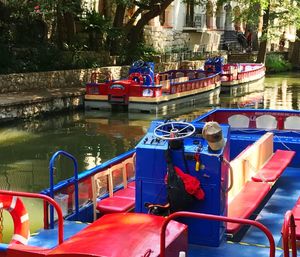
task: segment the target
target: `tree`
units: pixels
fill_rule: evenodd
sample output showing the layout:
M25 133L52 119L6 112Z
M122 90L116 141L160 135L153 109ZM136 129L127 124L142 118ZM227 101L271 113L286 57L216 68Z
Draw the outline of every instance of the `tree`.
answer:
M137 46L143 43L143 35L144 27L148 24L150 20L162 14L165 10L174 0L114 0L115 10L113 21L113 27L112 29L114 33L112 33L109 40L110 44L110 49L112 53L117 54L121 50L126 51L125 55L127 56L126 61L128 62L135 58L134 55L138 54L138 48ZM128 10L133 10L132 15L128 19L126 23L124 21L125 15ZM114 39L117 31L119 34L119 42L117 42ZM120 48L116 47L117 43L120 43L120 38L122 41Z

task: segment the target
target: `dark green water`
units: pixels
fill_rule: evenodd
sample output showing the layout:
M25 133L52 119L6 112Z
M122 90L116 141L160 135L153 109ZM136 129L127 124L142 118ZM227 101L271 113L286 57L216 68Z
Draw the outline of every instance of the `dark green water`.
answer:
M93 167L133 147L145 132L151 120L162 117L162 115L116 113L112 114L107 112L86 113L82 112L55 115L0 126L0 188L13 190L37 192L48 186L48 162L54 152L61 149L73 154L77 158L80 171ZM241 107L283 109L299 109L300 99L300 74L293 73L267 77L264 81L234 89L227 93L222 93L219 100L213 101L210 106L198 106L191 108L181 109L163 116L167 117L182 118L189 120L193 119L213 106L230 107ZM57 171L55 175L56 181L71 176L73 169L71 164L63 158L56 161Z
M152 119L162 118L162 115L117 113L113 114L106 112L86 113L82 112L54 115L33 120L21 121L0 126L0 188L21 191L38 192L49 185L49 176L48 172L49 160L54 152L58 150L65 150L77 158L80 171L91 168L123 152L132 148L145 133ZM163 119L169 117L191 120L214 107L226 107L241 108L247 106L251 108L294 109L299 109L300 99L300 74L293 73L266 77L263 81L254 84L232 89L229 93L221 94L219 99L212 101L209 106L197 106L192 108L180 109L175 112L163 115ZM32 225L31 232L42 225L41 203L36 201L25 201ZM56 167L55 180L57 181L72 176L73 168L70 162L64 158L56 160ZM13 225L10 220L5 226L5 240L9 239ZM8 214L5 218L10 219Z

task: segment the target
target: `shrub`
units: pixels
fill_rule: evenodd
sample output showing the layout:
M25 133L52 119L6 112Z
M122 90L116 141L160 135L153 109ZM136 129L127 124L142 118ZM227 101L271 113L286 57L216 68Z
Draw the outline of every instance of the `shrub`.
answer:
M266 66L267 72L279 72L288 71L292 69L292 65L287 61L285 60L281 54L275 53L271 53L267 55L266 62Z

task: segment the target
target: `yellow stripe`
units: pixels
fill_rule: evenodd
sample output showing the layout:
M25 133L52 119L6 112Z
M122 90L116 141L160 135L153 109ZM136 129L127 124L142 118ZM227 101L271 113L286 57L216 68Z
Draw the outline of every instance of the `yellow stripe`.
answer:
M260 244L256 244L243 242L239 242L227 241L227 243L232 244L238 244L248 246L253 246L263 248L270 248L269 246ZM276 250L283 250L283 248L279 247L275 247Z

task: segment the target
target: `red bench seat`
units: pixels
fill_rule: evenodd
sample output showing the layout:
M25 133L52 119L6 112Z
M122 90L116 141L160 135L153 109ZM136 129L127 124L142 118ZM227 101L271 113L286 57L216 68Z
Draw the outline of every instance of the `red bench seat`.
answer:
M299 197L295 205L292 210L292 212L294 216L296 227L296 239L299 240L300 240L300 197Z
M136 187L135 181L132 181L130 182L126 185L130 188L131 188L135 189Z
M135 200L133 199L115 196L113 196L101 200L97 202L97 204L96 208L99 212L103 214L114 213L127 212L133 209L135 205Z
M241 191L237 194L229 204L228 209L228 217L233 218L249 218L253 212L257 209L260 204L270 190L270 185L267 183L257 183L253 181L248 181L244 186ZM227 232L233 234L237 232L241 228L242 224L234 223L227 223Z
M258 182L274 182L278 179L285 169L288 166L295 154L295 151L279 150L277 150L272 156L268 162L253 176L252 175L252 180Z
M121 189L117 191L114 193L114 197L118 197L123 198L135 200L135 189L130 187L126 187L128 188Z

